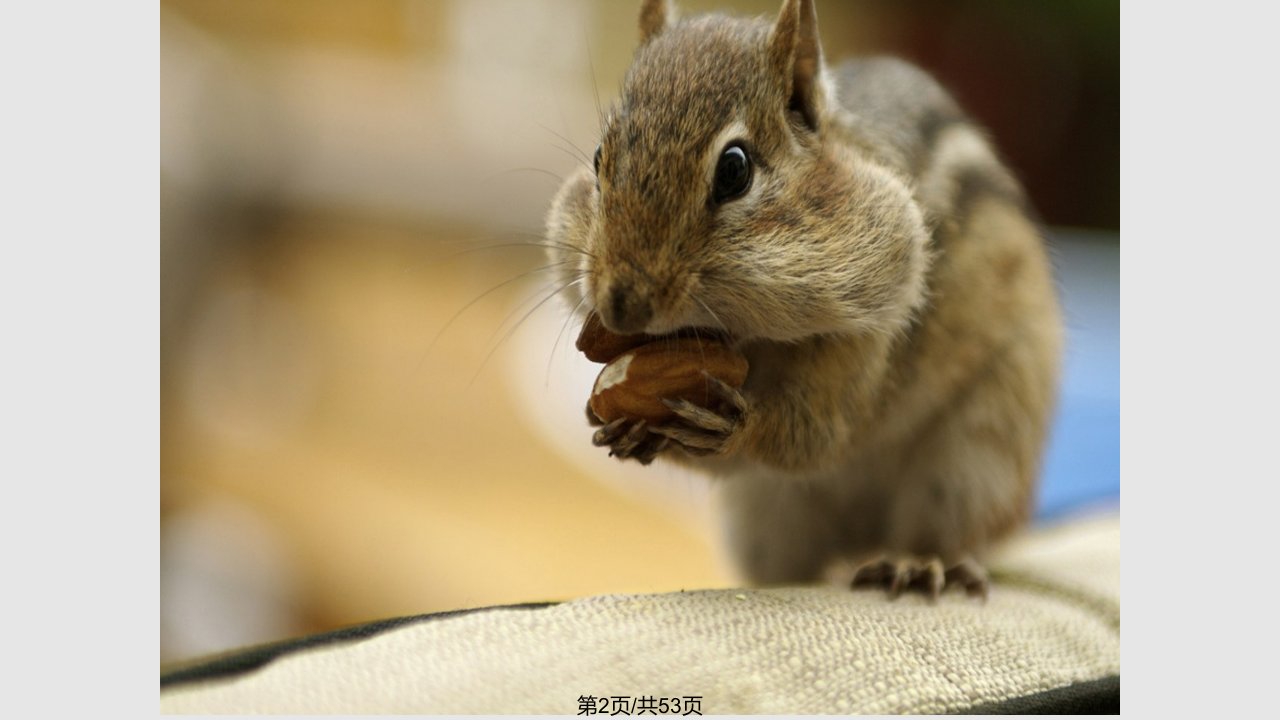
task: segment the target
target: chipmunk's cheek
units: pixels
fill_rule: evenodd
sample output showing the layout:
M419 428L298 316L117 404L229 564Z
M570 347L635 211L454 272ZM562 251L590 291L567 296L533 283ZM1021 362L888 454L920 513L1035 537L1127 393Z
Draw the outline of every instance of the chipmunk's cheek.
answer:
M545 229L546 255L551 264L548 268L562 287L564 297L572 308L583 302L592 272L590 253L597 234L597 227L594 192L594 180L590 173L580 169L563 184L555 196L546 217Z

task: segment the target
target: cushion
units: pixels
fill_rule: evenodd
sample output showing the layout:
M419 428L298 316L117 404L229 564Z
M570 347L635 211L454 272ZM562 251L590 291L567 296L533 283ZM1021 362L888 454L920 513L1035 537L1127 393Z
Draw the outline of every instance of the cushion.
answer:
M1012 544L991 562L992 588L986 603L952 590L933 603L915 594L890 601L883 591L821 587L703 590L644 595L607 595L562 602L478 609L388 620L232 654L161 675L160 707L166 713L414 714L471 713L641 714L723 714L1119 712L1119 516L1112 510L1043 527Z

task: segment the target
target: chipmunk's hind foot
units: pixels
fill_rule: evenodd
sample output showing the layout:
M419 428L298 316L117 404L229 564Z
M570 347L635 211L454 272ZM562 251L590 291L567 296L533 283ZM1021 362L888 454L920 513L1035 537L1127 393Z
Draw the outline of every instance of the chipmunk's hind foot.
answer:
M921 591L934 602L946 588L962 587L968 595L986 600L988 593L988 575L974 559L967 557L949 566L936 556L893 555L883 554L849 564L828 573L828 578L833 582L856 589L864 587L884 587L892 600L906 591Z

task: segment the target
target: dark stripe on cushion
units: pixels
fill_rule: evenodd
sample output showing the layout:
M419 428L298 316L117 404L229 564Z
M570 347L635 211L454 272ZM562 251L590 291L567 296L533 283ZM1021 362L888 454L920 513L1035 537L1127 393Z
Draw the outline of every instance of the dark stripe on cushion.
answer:
M178 684L226 678L256 670L277 658L297 651L335 643L368 638L383 632L414 623L444 619L479 612L494 610L525 610L540 609L559 604L555 602L540 602L465 609L383 620L344 628L329 632L238 650L163 673L160 679L161 689Z
M1070 685L1030 695L979 706L963 711L964 714L1120 714L1120 677L1117 675Z

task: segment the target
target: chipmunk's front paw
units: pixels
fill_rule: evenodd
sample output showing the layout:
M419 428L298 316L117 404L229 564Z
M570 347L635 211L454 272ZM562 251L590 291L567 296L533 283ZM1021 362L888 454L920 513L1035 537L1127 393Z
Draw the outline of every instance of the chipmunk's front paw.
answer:
M674 415L658 424L652 424L642 419L621 418L605 423L588 406L586 412L589 423L598 428L592 437L593 445L610 448L610 455L622 459L636 459L646 466L660 453L669 448L677 447L692 455L702 456L723 452L730 440L740 428L747 406L745 399L738 390L709 374L703 372L712 398L712 409L681 399L661 399L662 404Z
M709 386L713 399L713 410L682 399L664 399L662 403L675 414L675 418L661 425L650 428L651 432L668 439L689 454L702 456L724 452L730 440L740 429L747 410L747 402L740 391L704 371L703 375Z
M868 586L886 588L890 598L896 598L905 590L923 591L932 600L936 600L943 590L950 587L962 587L970 595L986 599L988 592L988 578L985 570L971 558L966 558L947 567L938 556L886 555L873 557L835 570L829 574L829 579L856 588Z
M625 418L619 418L600 427L594 434L592 440L594 445L610 448L610 456L622 459L635 459L644 465L650 464L655 457L672 443L669 438L652 433L650 428L644 420L632 420Z

